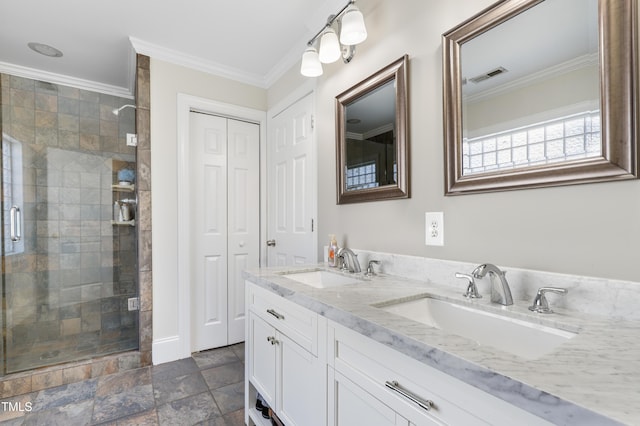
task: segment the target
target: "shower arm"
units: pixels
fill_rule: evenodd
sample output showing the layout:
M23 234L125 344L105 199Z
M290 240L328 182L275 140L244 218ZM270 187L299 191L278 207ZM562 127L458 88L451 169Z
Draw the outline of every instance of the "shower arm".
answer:
M132 104L127 104L117 108L113 109L112 112L115 116L119 115L120 111L121 111L126 108L136 108L136 106Z

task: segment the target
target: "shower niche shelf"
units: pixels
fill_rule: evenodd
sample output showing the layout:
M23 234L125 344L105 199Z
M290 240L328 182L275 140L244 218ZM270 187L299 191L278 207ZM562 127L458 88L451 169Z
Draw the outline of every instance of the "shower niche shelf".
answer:
M116 184L112 184L114 185L111 185L113 191L116 192L131 192L131 193L135 191L135 186L134 184L126 185Z
M135 226L135 220L125 221L121 221L111 220L111 224L113 225L120 226Z
M135 197L131 198L131 194L135 194L135 184L112 184L111 188L114 195L113 200L121 206L124 204L128 205L128 207L131 211L131 216L135 210L134 207L136 203ZM119 226L135 226L135 219L125 220L117 220L114 212L114 219L110 221L112 225Z

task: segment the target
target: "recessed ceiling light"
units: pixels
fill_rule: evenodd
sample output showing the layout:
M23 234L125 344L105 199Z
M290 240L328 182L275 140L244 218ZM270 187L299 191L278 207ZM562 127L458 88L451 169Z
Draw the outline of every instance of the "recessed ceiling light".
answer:
M51 46L45 44L33 42L28 43L28 47L34 51L43 55L51 57L62 57L63 53L59 50Z

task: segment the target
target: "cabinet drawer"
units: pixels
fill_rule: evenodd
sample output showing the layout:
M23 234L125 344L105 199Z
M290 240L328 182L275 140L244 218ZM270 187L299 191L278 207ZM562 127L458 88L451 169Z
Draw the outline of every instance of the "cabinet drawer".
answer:
M318 314L308 310L275 294L261 288L247 281L246 283L248 298L248 309L255 313L299 345L315 355L318 356Z
M511 425L516 424L539 425L551 425L542 419L444 373L338 324L330 323L330 346L329 361L333 360L335 370L339 371L417 425L432 424L434 420L442 424L488 425ZM417 404L415 398L421 403L430 401L434 404L429 411ZM388 386L387 382L399 385L395 390Z
M335 402L329 408L329 426L351 426L356 425L379 426L409 426L409 421L401 416L388 406L339 372L330 367L327 372L330 386L328 388L329 400Z

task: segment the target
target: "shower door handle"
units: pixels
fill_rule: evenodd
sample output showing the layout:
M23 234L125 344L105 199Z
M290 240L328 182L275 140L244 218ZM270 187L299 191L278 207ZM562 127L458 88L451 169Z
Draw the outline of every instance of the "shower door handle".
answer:
M10 235L11 241L16 242L21 240L22 216L21 211L19 207L14 205L10 210Z

